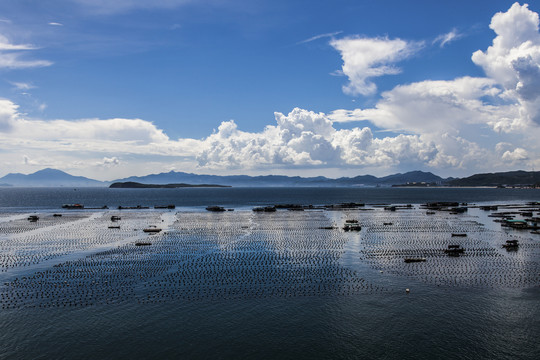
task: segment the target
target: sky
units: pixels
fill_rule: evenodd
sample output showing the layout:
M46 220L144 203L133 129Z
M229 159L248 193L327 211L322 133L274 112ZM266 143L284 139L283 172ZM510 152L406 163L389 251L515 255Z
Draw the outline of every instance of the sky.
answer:
M476 173L540 169L540 4L497 0L436 1L424 0L286 0L112 0L1 0L0 11L0 176L16 172L28 174L47 167L100 180L112 180L130 176L173 171L207 174L287 175L339 177L371 174L378 176L415 170L429 171L441 176L468 176Z

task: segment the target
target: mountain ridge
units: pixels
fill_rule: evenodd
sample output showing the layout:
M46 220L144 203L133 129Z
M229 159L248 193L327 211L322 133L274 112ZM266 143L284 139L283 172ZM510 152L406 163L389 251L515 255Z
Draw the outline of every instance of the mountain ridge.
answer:
M380 177L376 177L372 175L360 175L353 177L344 177L333 179L322 176L308 177L277 175L261 175L257 176L241 175L209 175L170 171L170 172L140 176L136 176L110 181L100 181L80 176L74 176L60 170L49 168L45 168L30 174L11 173L0 178L0 186L35 187L107 187L113 183L124 182L132 182L161 185L181 183L191 185L213 184L225 186L251 187L358 187L387 186L420 183L455 186L517 186L540 185L540 172L515 171L477 174L463 178L442 178L432 173L417 170L404 173L398 173Z
M82 176L74 176L60 170L50 168L46 168L37 171L31 174L10 173L1 178L0 179L0 183L6 184L12 186L45 187L68 186L91 187L99 187L106 186L105 182L87 178Z
M262 175L258 176L240 175L209 175L170 171L166 173L152 174L141 176L135 176L109 181L100 181L80 176L74 176L60 170L46 168L31 174L10 173L0 179L0 183L7 186L50 187L60 186L81 187L106 187L115 182L136 182L144 184L158 184L162 185L182 183L195 185L206 184L216 184L228 186L254 187L315 186L328 187L347 186L371 186L400 184L410 182L427 182L444 183L444 179L430 172L414 171L389 175L379 178L372 175L361 175L354 177L344 177L333 179L322 176L308 177L277 175Z
M519 171L515 171L492 173L482 173L459 179L456 179L449 181L449 185L454 186L517 186L540 185L540 172L517 170Z

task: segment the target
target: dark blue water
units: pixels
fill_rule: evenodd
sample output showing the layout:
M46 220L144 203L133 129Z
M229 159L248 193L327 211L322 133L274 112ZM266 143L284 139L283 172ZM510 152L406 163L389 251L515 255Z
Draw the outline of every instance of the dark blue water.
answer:
M209 205L219 205L227 207L245 207L289 203L321 205L348 202L375 203L404 203L419 204L431 201L484 202L504 202L524 200L540 201L540 189L457 188L207 188L151 189L67 188L0 188L0 209L32 208L37 209L59 208L63 204L80 203L88 207L100 207L104 205L114 208L121 206L148 206L172 204L182 207L203 208Z
M378 272L359 262L358 268L366 271L359 275L366 279L396 286L400 290L383 293L372 292L341 296L322 295L317 296L265 297L234 299L177 300L149 303L125 302L73 308L61 307L0 309L0 359L309 359L540 359L540 285L525 287L450 287L430 285L415 278L406 278ZM430 201L453 201L473 203L521 203L540 200L540 190L510 189L491 189L325 188L321 189L305 188L141 189L38 189L2 188L0 192L0 212L9 213L24 211L55 211L64 203L83 203L86 207L145 206L172 204L183 209L200 211L208 205L221 205L242 210L257 205L292 203L321 205L348 202L418 204ZM538 262L538 257L523 261L524 272L530 261ZM401 290L406 287L413 289L410 295Z

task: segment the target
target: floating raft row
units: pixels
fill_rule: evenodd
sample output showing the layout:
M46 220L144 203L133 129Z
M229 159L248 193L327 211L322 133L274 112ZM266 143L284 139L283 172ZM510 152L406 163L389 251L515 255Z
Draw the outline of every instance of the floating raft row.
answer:
M217 216L211 212L185 213L135 211L122 214L122 228L115 232L107 229L112 216L119 216L120 211L78 212L55 218L50 214L38 214L40 221L31 224L24 215L17 220L0 222L0 239L10 239L0 241L0 271L9 273L12 269L27 269L24 274L7 280L0 287L0 304L3 309L65 307L74 307L126 303L154 303L182 301L319 296L351 296L396 291L383 286L376 274L382 271L389 276L400 276L433 285L453 287L523 288L540 285L540 246L536 237L522 232L509 233L487 230L470 215L456 216L447 212L427 217L424 209L390 212L378 207L368 211L353 209L327 211L278 211L267 216L250 211L224 212ZM326 230L336 228L335 223L357 224L362 221L362 234ZM155 232L151 237L143 237L140 224L161 224L166 231ZM370 269L360 273L342 263L346 254ZM500 245L515 240L519 245L519 251L507 251ZM458 258L451 257L446 251L454 249L460 254ZM358 242L357 250L350 250L351 238ZM109 246L108 250L87 253L93 249ZM54 266L43 267L44 261L54 261ZM468 235L464 237L452 237L452 233ZM77 257L79 251L86 255Z

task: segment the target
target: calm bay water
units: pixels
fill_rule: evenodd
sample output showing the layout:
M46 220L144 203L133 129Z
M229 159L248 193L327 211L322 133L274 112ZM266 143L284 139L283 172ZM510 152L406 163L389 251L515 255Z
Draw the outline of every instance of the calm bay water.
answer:
M540 328L540 286L514 287L487 286L483 287L437 286L414 277L400 276L372 268L359 260L357 247L363 235L351 235L346 253L351 255L351 268L359 272L362 278L394 290L382 293L372 292L339 296L323 295L318 296L260 297L241 299L220 299L178 300L148 303L126 302L75 308L63 307L0 309L0 359L180 359L517 359L540 359L540 343L537 338ZM136 189L70 189L60 188L36 189L2 188L0 192L0 211L5 213L58 211L63 203L82 203L88 207L146 206L175 204L178 211L202 211L207 205L221 205L243 211L253 206L286 203L311 204L315 205L348 202L418 204L430 201L453 201L473 203L521 203L540 200L540 190L497 189L315 188ZM481 222L489 221L485 214L476 209L468 211L473 220ZM523 266L540 260L536 257L524 259ZM332 219L340 219L341 213L327 215ZM404 288L411 288L411 294L405 294Z
M107 204L111 209L121 206L149 206L171 204L182 207L197 208L201 209L209 205L219 205L227 207L248 207L260 205L291 203L320 205L347 202L384 203L404 203L419 204L431 201L485 202L503 202L529 200L540 201L540 190L532 189L458 188L205 188L149 189L67 188L0 188L0 209L45 209L58 208L65 203L80 203L88 207L100 207Z

